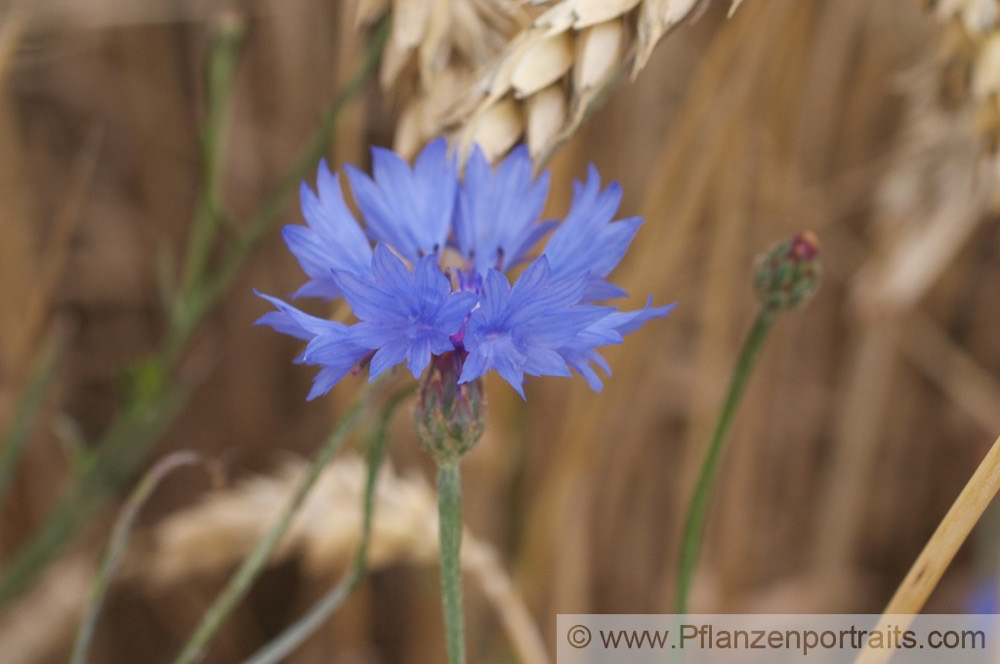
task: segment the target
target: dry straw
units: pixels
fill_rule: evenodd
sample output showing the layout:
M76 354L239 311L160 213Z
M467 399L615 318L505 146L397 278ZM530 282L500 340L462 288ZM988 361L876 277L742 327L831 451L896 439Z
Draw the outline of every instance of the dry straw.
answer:
M1000 437L998 437L988 453L941 522L887 606L875 631L886 633L890 625L900 630L906 630L911 623L914 615L919 613L956 554L1000 489ZM892 656L892 647L875 649L866 648L857 659L857 664L882 664Z

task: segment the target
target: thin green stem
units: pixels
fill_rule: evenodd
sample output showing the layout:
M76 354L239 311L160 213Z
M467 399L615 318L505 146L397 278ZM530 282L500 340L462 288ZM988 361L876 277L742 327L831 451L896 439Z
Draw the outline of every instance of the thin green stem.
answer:
M165 363L173 364L186 346L191 334L210 309L231 284L246 259L272 229L300 182L315 166L318 160L328 150L333 129L339 116L362 91L377 69L389 34L389 20L387 15L376 26L362 61L351 78L336 96L321 118L319 127L309 140L292 165L242 232L235 239L213 273L206 277L201 287L190 293L166 343L162 358Z
M444 620L449 664L465 664L463 600L460 553L462 530L461 503L461 483L459 461L438 462L437 484L439 505L439 521L441 580Z
M100 463L88 463L84 471L77 476L43 526L17 554L13 563L4 569L0 581L0 606L20 592L77 531L80 524L95 513L120 484L145 457L152 445L178 412L188 393L186 389L167 387L126 405L121 415L93 447L92 460L106 460L112 464L111 470L102 468ZM192 289L179 313L174 319L159 353L148 361L149 369L158 376L166 376L175 368L196 329L229 287L247 258L271 229L300 180L328 147L332 128L340 114L361 92L376 70L388 33L387 17L377 27L364 58L354 76L335 98L321 120L321 124L286 175L282 179L246 228L235 240L212 275L202 275L200 284ZM125 450L124 458L112 454L116 450Z
M183 386L169 386L157 399L158 407L152 409L140 404L123 414L111 427L105 435L100 446L87 456L82 468L55 508L40 528L4 570L0 583L0 605L10 600L23 590L61 547L76 531L81 523L87 522L126 479L146 455L187 401L190 391Z
M290 654L324 623L329 616L344 602L364 576L371 536L375 488L379 469L383 458L390 423L399 406L413 393L415 386L411 385L399 391L385 406L379 423L371 437L367 449L367 473L362 508L362 529L360 545L351 566L342 579L311 607L309 611L251 657L243 664L275 664Z
M236 14L227 14L219 19L213 27L205 75L206 103L206 119L201 139L202 176L201 193L189 239L181 287L181 300L197 287L207 266L222 216L222 177L232 86L245 34L245 22Z
M315 458L308 473L296 490L276 523L244 561L226 586L206 612L196 629L175 660L173 664L190 664L198 660L207 648L211 640L263 570L281 539L289 528L292 519L325 467L357 423L366 403L369 391L367 385L365 390L339 421Z
M92 586L91 593L78 629L70 658L70 664L84 664L94 635L106 592L126 545L128 537L141 510L154 490L170 472L182 466L195 464L202 460L200 456L192 451L174 453L162 459L151 468L129 497L114 527L96 577Z
M701 469L687 515L682 538L675 612L679 614L687 614L690 588L701 545L708 507L721 458L732 419L752 372L758 354L775 320L776 312L763 307L758 314L741 350L726 398L721 411Z
M35 360L26 384L7 428L0 437L0 507L4 503L9 485L19 464L60 362L65 343L64 335L58 332L41 347Z

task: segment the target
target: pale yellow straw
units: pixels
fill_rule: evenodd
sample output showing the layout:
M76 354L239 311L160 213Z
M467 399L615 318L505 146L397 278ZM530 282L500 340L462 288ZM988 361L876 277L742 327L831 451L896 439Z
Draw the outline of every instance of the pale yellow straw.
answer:
M918 557L885 609L876 629L883 632L890 623L903 630L910 626L915 614L919 613L953 558L1000 488L1000 438L998 438L965 486ZM855 664L880 664L888 660L894 651L890 648L873 650L866 648L855 661Z

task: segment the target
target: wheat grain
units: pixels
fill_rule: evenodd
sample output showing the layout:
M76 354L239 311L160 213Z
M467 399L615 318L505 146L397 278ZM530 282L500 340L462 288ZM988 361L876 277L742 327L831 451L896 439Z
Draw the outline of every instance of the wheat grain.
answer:
M480 76L477 85L470 90L447 121L446 128L456 134L462 155L466 155L485 133L493 139L486 152L493 156L503 154L521 138L525 129L527 144L536 163L544 162L556 147L578 129L597 98L618 73L630 69L633 79L644 68L657 44L675 27L691 16L698 0L565 0L554 4L511 40L503 52ZM518 124L509 118L511 101L522 118ZM492 131L488 125L499 121L505 124L504 131ZM500 104L509 106L498 116L493 109ZM510 129L515 123L524 129L514 134ZM553 99L557 91L563 98L560 104Z
M497 58L513 35L530 20L529 12L511 0L377 0L359 0L356 9L356 22L360 25L370 24L389 8L393 14L392 31L384 54L380 76L381 85L390 92L401 109L395 137L395 151L411 157L430 138L438 134L455 104L476 81L476 73Z
M580 126L596 99L619 72L630 70L634 79L647 63L656 45L675 27L691 17L700 0L565 0L551 3L535 2L523 5L496 0L393 0L394 26L383 64L381 85L394 91L402 106L395 141L395 150L410 157L430 138L445 132L454 135L464 157L478 143L493 160L524 138L536 163L541 163ZM358 7L359 22L368 22L388 5L387 0L363 0Z

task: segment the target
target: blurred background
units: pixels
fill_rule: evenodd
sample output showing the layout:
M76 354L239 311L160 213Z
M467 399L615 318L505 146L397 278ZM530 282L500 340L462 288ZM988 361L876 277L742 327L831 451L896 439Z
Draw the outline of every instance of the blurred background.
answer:
M599 395L578 378L532 380L524 402L502 381L488 381L490 428L465 464L465 522L486 561L466 576L467 636L471 661L519 661L517 641L537 634L553 653L556 613L669 613L681 520L742 339L757 309L749 282L754 255L797 231L811 228L823 243L825 271L820 294L804 309L779 319L736 418L712 507L691 605L695 612L879 612L1000 430L1000 239L994 208L999 61L989 42L997 16L994 2L745 1L728 19L729 4L717 0L698 5L664 38L633 82L625 74L553 155L549 215L562 215L589 162L624 188L620 215L646 219L615 279L633 295L628 304L680 302L676 310L605 353L614 371ZM375 21L357 22L355 2L288 0L235 2L50 0L0 4L0 430L5 440L0 467L0 658L5 662L64 662L98 561L121 504L144 471L177 450L196 450L207 461L166 477L140 514L98 630L90 662L170 662L232 571L266 527L289 466L312 455L366 379L347 378L327 400L305 402L313 371L292 363L300 344L251 323L270 308L252 289L288 297L304 280L277 229L302 220L294 197L300 177L312 180L316 159L293 171L332 102L371 57ZM444 660L437 573L425 533L408 521L379 549L370 574L336 615L289 662L428 662ZM297 531L217 637L205 662L240 662L309 607L343 572L356 543L357 495L329 486L341 503L312 505L320 521ZM334 167L369 164L368 145L392 145L416 85L405 70L395 78L367 75L318 146ZM929 612L966 611L996 575L1000 515L989 512L926 607ZM434 466L416 442L406 405L391 428L389 455L401 486L385 502L420 520ZM233 72L220 122L223 150L205 152L200 137L217 107L208 61ZM205 214L218 221L206 245L190 239ZM400 16L420 2L393 2ZM496 30L516 33L517 20Z

